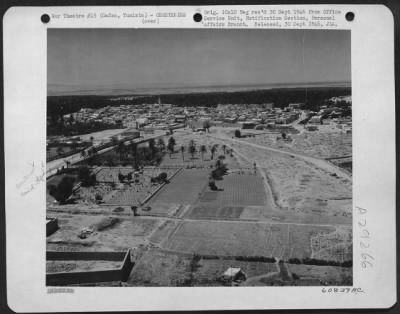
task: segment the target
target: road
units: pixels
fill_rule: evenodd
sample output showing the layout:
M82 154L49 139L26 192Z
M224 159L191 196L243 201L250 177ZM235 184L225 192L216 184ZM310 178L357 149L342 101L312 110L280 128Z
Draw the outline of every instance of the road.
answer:
M213 134L209 133L206 135L222 141L229 141L233 143L243 144L249 146L264 150L270 151L287 155L299 158L304 160L312 164L317 167L326 171L330 173L336 173L340 177L351 181L352 179L350 175L339 167L323 159L318 158L305 155L298 153L291 152L280 149L248 142L234 138L232 138L222 133L218 132Z

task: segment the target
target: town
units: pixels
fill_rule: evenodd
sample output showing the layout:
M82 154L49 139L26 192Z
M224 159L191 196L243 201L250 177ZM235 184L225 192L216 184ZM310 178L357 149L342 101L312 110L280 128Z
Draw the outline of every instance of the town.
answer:
M103 102L105 106L82 106L77 111L49 115L47 145L47 285L173 286L345 285L352 285L352 127L350 94L334 93L312 105L306 102L287 102L227 103L229 92L222 102L211 105L173 103L168 95L157 95L152 102L140 102L146 99L137 95L109 96ZM283 89L278 92L283 95L290 92Z

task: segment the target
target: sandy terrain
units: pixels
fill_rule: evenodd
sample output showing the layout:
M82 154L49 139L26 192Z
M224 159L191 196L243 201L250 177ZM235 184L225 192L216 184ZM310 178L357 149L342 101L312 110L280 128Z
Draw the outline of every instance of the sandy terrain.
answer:
M181 171L155 193L148 203L148 210L138 209L139 216L134 218L129 205L148 194L146 187L128 186L117 182L118 171L108 169L99 173L98 178L107 183L101 183L93 188L81 189L81 201L74 205L50 206L47 212L59 220L60 229L46 239L48 250L118 251L130 248L138 251L137 261L128 281L128 285L147 286L220 285L216 279L229 267L241 267L252 278L247 285L280 285L287 284L310 285L322 285L321 278L326 278L335 284L351 282L351 268L266 263L238 261L229 256L259 256L274 257L285 260L292 258L313 258L343 262L352 259L352 180L350 174L322 158L332 155L329 150L336 150L343 154L347 153L347 143L340 149L332 145L338 141L336 137L349 135L327 129L320 133L301 132L291 135L294 141L282 144L290 147L279 147L282 143L269 143L266 135L245 139L235 139L228 133L229 129L212 129L211 133L194 133L189 129L175 131L176 151L171 157L167 154L161 164L172 172L181 167ZM230 173L215 182L220 191L211 191L208 185L209 174L218 156L224 155L223 146L233 149L233 155L225 154L225 161ZM83 239L77 237L83 229L98 225L106 218L119 218L117 223L101 231L96 230ZM202 155L198 151L193 157L185 150L183 157L179 149L182 144L186 147L191 139L195 140L197 150L204 144L208 151ZM215 255L218 259L193 261L193 254ZM104 204L94 204L95 193L101 193ZM218 145L212 161L210 150L212 145ZM317 148L318 143L328 143L323 147ZM299 279L292 279L294 272Z

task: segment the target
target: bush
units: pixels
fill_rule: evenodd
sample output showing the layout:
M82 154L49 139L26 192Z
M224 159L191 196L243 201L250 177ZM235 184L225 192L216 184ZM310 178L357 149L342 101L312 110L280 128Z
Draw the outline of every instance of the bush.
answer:
M288 263L293 264L301 264L301 260L297 258L290 258L288 261Z
M102 196L100 194L96 194L95 197L95 198L97 201L101 201L102 200Z
M123 212L124 210L125 209L121 207L117 207L112 211L115 212Z
M53 184L52 184L48 186L49 193L51 196L55 196L53 195L57 192L55 191L57 190L55 185Z
M108 217L102 220L98 223L94 225L96 231L102 231L113 226L120 221L118 218L110 217Z
M235 137L240 138L241 137L241 133L240 130L237 129L237 131L236 129L234 135L235 133Z
M347 260L349 261L345 261L341 263L341 266L344 267L352 267L353 265L353 261L351 260Z
M96 182L96 176L93 174L91 174L89 168L85 166L83 166L79 168L78 173L79 179L81 182L82 186L86 186L85 187L94 185Z
M73 185L73 179L70 177L66 176L62 178L62 179L57 186L54 191L53 195L56 200L62 204L66 202L66 201L72 193Z

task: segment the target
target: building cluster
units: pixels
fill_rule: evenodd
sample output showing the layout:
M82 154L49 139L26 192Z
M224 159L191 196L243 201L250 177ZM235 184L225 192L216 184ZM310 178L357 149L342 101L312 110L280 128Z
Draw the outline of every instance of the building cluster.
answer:
M305 121L305 123L313 125L322 124L323 119L328 118L341 118L343 109L335 106L321 106L319 112L314 112L304 109L304 103L290 103L284 108L275 108L274 103L254 104L221 104L215 107L195 106L178 107L171 104L162 104L159 99L158 103L152 104L109 106L98 109L82 108L77 112L65 115L63 119L68 119L80 122L100 122L110 124L118 124L125 128L131 128L148 132L156 129L163 130L169 130L183 127L187 125L193 128L202 128L205 121L210 121L211 124L217 126L227 126L231 125L244 129L283 128L287 127L296 120ZM330 99L333 103L341 101L350 101L347 96Z

